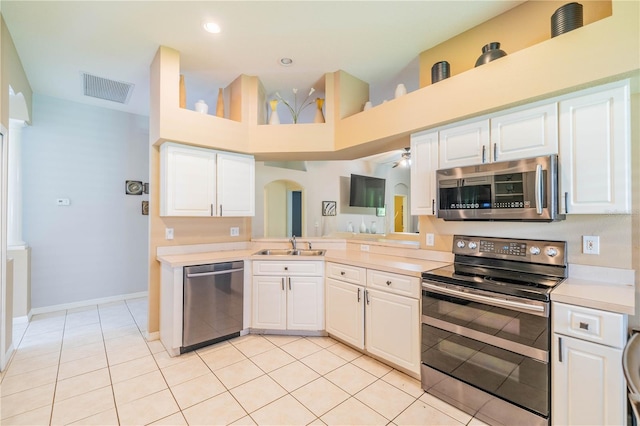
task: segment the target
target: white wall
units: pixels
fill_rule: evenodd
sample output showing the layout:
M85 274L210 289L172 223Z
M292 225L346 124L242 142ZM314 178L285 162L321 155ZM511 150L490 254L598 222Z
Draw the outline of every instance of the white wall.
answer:
M138 292L147 291L148 217L141 214L141 200L148 200L148 195L125 195L125 180L139 180L148 183L148 117L90 106L34 94L32 126L23 130L23 213L24 239L32 248L32 307L37 308ZM65 207L55 205L58 198L70 198L70 205Z
M409 185L409 169L391 168L392 163L379 165L363 161L306 161L307 171L303 171L267 166L262 162L256 162L256 213L252 223L252 237L261 238L265 236L264 229L265 202L264 187L271 182L278 180L287 180L297 182L304 189L306 221L306 227L303 231L305 237L316 237L328 235L337 231L347 231L348 222L352 222L357 233L363 219L369 229L372 221L376 222L377 233L382 233L392 225L390 221L393 217L393 189L397 183L401 182ZM348 186L344 189L345 177L347 182L351 173L386 178L387 221L384 217L376 217L374 208L352 208L348 206ZM337 216L322 216L322 201L337 201Z

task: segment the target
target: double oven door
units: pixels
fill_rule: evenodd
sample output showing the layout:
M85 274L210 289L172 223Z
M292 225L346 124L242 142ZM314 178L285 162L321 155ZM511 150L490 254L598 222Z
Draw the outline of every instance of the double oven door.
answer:
M425 390L488 423L521 424L548 424L550 405L550 367L549 363L550 329L549 302L513 297L451 284L446 284L423 279L422 292L422 385Z

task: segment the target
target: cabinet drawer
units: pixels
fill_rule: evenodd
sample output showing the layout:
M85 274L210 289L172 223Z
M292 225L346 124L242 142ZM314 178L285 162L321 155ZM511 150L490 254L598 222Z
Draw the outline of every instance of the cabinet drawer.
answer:
M355 284L365 286L366 282L366 269L354 266L334 263L327 263L326 268L326 278L333 278L337 280Z
M253 261L253 275L270 275L285 276L289 275L304 276L322 276L323 265L323 261Z
M420 278L374 270L367 270L367 287L376 288L386 291L415 298L419 298L420 294Z
M553 327L555 333L571 336L584 340L593 342L618 348L624 348L626 331L626 320L623 314L616 313L560 303L553 303Z

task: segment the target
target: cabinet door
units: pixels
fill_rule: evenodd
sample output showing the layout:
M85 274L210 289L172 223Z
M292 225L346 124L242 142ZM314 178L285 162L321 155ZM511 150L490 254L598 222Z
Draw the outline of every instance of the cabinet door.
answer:
M161 148L161 179L160 216L212 216L215 204L216 178L216 153L210 150L169 143L164 143Z
M554 154L558 154L558 116L557 112L558 104L554 103L516 111L490 118L491 157L493 162L510 160Z
M323 281L322 277L287 277L287 329L292 330L324 330L324 324Z
M272 276L253 276L253 327L259 329L286 330L286 316L287 312L286 305L286 299L285 278Z
M630 122L629 87L626 82L607 85L607 89L560 102L560 148L559 153L560 191L562 211L569 214L597 214L630 213L631 184L630 171Z
M441 130L439 133L439 168L447 168L479 164L485 163L490 161L488 149L489 145L489 119L480 120Z
M360 349L364 349L364 287L346 283L330 278L326 280L326 331L330 334Z
M255 159L251 156L238 155L223 153L219 153L217 159L217 192L218 196L217 215L224 216L255 216Z
M366 334L365 338L367 351L391 362L416 374L420 374L420 350L419 346L420 338L419 332L420 328L419 305L419 300L374 290L367 289L365 298L366 304L366 310L365 314L366 322L365 330Z
M626 423L626 397L625 382L621 364L622 350L554 334L552 370L552 423L558 425L621 425Z
M436 186L435 177L435 172L438 167L438 132L413 134L411 138L411 215L435 215Z

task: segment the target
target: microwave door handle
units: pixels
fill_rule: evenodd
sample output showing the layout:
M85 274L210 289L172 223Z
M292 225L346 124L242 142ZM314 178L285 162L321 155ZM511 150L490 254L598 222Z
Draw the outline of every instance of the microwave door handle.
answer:
M543 212L543 194L544 190L543 185L543 180L542 165L536 165L535 186L536 213L541 216Z

